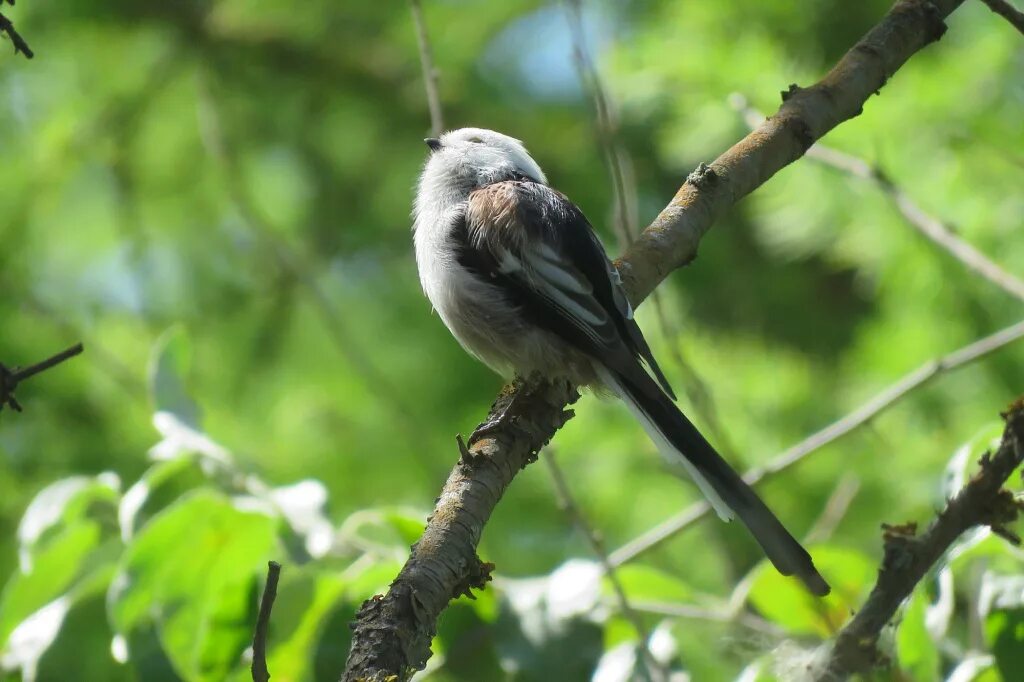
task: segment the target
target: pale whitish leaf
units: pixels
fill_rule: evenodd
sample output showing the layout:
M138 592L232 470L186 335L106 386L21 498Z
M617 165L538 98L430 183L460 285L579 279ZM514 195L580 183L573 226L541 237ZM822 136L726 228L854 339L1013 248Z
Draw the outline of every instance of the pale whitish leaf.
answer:
M592 682L631 682L636 671L637 657L637 646L635 642L627 642L619 645L605 652L601 657L592 678Z
M122 539L125 543L129 542L140 527L163 505L169 504L185 493L208 482L209 478L203 469L201 456L191 453L168 460L155 462L123 495L118 510L118 521Z
M979 615L983 620L993 611L999 609L1016 609L1024 605L1024 575L1000 575L987 570L982 577L978 600L978 607Z
M935 602L927 606L925 610L925 625L931 638L936 642L946 635L954 610L955 602L953 570L947 565L938 572L938 596Z
M39 660L56 638L72 603L70 596L64 595L43 607L23 621L11 634L0 658L0 665L7 670L21 669L23 682L34 682Z
M994 664L994 657L988 654L974 652L967 655L953 670L946 679L946 682L972 682L977 679L981 675L992 668Z
M663 665L667 665L678 655L678 644L672 630L672 624L666 620L660 623L651 633L648 640L648 648L651 654L657 661Z
M27 573L32 571L32 550L44 533L62 520L70 505L82 497L104 497L113 499L120 487L120 481L116 474L105 472L95 477L85 476L71 477L54 482L39 492L28 506L19 524L17 533L19 541L19 564L22 572Z
M269 493L269 497L280 510L285 519L297 534L305 538L305 550L314 558L320 558L330 550L333 542L334 529L324 512L328 497L327 489L321 482L314 479L307 479L291 485L272 489Z
M987 451L998 447L1004 428L1003 422L992 422L981 429L965 443L956 450L946 466L943 487L944 499L950 499L963 488L981 456Z
M545 593L548 613L552 621L557 621L592 613L600 601L602 568L597 562L579 559L571 559L560 566L548 577Z
M735 682L774 682L775 678L770 672L770 668L769 661L764 658L760 658L747 665L736 679Z
M186 332L179 324L165 331L158 339L154 346L149 365L149 379L150 389L156 412L170 412L182 422L197 429L200 422L200 409L186 389L185 382L191 366L191 346Z
M150 458L157 461L171 460L188 453L196 453L204 456L204 464L209 464L205 460L224 467L233 467L233 461L229 451L212 440L204 433L197 430L172 412L158 411L153 415L153 424L163 439L149 449Z
M498 648L502 667L508 672L529 671L533 674L543 671L552 676L580 675L583 669L594 663L587 653L591 648L600 651L600 631L593 622L604 618L599 608L601 567L593 561L573 559L560 566L547 577L498 580L496 586L504 600L497 620ZM574 656L563 655L566 647L574 649Z

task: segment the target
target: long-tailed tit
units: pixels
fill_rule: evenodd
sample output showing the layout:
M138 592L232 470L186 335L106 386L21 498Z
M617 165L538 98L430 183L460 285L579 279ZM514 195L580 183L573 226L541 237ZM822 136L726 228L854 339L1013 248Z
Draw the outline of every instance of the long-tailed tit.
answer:
M638 326L616 270L581 210L563 194L549 187L544 173L518 140L493 131L465 127L425 141L431 150L419 182L414 211L415 251L422 286L431 303L454 336L467 351L504 376L538 373L549 378L566 378L579 385L609 389L624 401L666 458L683 465L723 520L739 516L779 572L799 577L812 593L823 596L830 591L807 552L675 405L673 393Z

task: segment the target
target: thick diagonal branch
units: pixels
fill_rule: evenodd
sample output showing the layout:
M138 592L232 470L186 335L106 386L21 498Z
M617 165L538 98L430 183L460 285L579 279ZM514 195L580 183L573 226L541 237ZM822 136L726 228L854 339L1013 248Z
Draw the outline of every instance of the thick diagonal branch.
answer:
M438 617L451 598L486 580L488 567L480 563L475 550L484 526L505 488L570 415L564 408L577 394L571 386L521 382L499 397L492 408L492 417L512 403L509 417L484 438L471 442L447 481L423 535L387 594L367 601L357 614L344 681L406 679L412 670L424 667ZM902 0L816 84L805 89L791 85L778 112L708 166L703 165L689 177L672 200L617 264L634 303L642 301L669 273L693 259L700 239L722 213L787 165L800 158L813 142L842 122L858 115L866 101L916 52L942 35L945 29L943 21L963 0Z

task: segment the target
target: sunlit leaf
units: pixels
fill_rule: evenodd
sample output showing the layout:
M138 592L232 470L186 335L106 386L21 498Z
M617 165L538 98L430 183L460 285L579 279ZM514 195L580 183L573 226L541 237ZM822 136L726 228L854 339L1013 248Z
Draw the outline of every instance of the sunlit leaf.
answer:
M754 607L770 620L781 625L794 634L803 634L827 637L834 633L860 604L875 578L877 568L867 557L853 550L829 546L810 548L816 565L833 589L827 597L819 598L812 595L797 580L780 575L766 560L759 568L750 591L749 598Z
M896 651L899 668L911 675L913 679L924 680L936 679L938 675L940 659L937 647L925 624L925 615L928 603L926 592L920 588L915 591L904 610L896 634Z
M22 572L29 572L33 566L33 554L40 545L44 546L48 532L61 532L60 523L72 523L86 515L103 520L111 520L110 513L118 502L119 478L110 472L95 477L79 476L63 479L51 484L39 492L25 511L18 528L19 556Z
M290 680L312 679L314 659L317 644L327 620L343 594L345 582L336 574L307 567L300 569L289 568L283 572L274 609L268 636L268 666L275 679Z
M667 602L676 602L685 600L691 597L693 590L678 576L644 564L632 563L616 568L615 573L624 590L631 600L638 601ZM614 592L609 580L606 576L603 582L603 588L606 595L611 596Z
M200 490L188 494L153 518L129 546L109 595L112 622L118 631L128 636L130 658L136 658L131 645L134 633L155 630L162 647L179 674L190 679L220 680L234 664L251 636L252 593L257 572L262 570L275 541L276 520L264 515L237 511L227 498L210 491Z

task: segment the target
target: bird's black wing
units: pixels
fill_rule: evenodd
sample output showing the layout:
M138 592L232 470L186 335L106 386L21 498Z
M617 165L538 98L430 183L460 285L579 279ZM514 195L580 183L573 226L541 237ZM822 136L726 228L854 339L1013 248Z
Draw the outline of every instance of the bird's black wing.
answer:
M624 291L618 274L585 216L567 197L543 184L526 181L507 181L489 185L472 193L459 234L460 263L501 284L533 323L548 329L573 346L589 354L610 367L631 374L636 370L636 358L642 359L655 375L664 391L674 398L671 389L633 317L633 311Z

